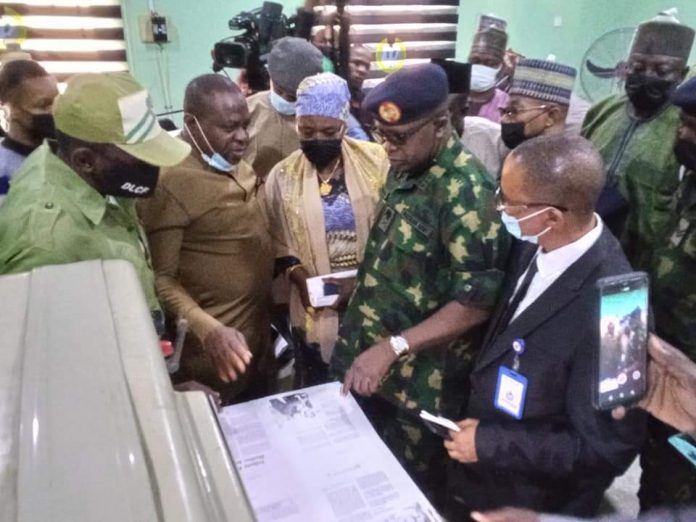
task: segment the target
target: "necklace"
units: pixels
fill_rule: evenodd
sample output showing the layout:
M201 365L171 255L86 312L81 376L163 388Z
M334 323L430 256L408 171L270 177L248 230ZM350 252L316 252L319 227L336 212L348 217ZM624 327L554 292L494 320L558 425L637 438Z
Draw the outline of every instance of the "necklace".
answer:
M319 173L318 175L320 182L320 194L324 197L330 195L333 189L333 187L330 183L334 176L341 162L340 158L339 158L329 177L325 180L320 177Z

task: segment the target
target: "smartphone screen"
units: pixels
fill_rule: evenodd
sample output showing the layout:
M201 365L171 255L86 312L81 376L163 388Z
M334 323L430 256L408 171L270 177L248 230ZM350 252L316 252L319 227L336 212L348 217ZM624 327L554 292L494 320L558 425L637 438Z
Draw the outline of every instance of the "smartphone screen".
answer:
M603 410L638 401L645 394L646 386L648 323L648 279L644 273L634 273L600 280L598 284L600 291L600 343L598 360L598 385L595 398L596 407Z
M324 296L337 295L339 294L339 290L337 285L333 283L325 283L324 282L323 287Z

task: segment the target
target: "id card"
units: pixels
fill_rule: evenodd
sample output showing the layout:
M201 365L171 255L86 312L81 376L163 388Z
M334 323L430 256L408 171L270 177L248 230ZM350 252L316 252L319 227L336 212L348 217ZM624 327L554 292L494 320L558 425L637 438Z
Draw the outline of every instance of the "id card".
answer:
M669 443L673 446L696 467L696 443L692 437L687 434L683 433L672 436L668 439Z
M519 420L523 415L528 382L527 378L520 374L506 367L500 367L499 372L494 404L496 408Z

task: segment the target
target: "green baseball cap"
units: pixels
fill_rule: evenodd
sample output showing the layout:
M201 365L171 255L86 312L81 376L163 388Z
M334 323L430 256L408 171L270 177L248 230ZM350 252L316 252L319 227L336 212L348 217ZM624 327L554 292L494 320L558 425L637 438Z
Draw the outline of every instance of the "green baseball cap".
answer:
M56 129L69 136L91 143L104 143L113 144L128 154L149 164L161 167L172 167L182 162L191 152L190 146L181 140L171 136L161 128L152 109L152 104L148 93L129 73L102 73L98 74L79 74L70 79L64 93L57 98L54 105L54 117Z

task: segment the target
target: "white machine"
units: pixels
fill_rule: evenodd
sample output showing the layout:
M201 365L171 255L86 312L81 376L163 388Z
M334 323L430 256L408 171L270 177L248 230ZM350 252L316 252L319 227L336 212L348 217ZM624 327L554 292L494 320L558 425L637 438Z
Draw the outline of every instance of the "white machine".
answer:
M255 520L208 399L200 392L174 393L135 271L124 261L93 261L37 269L29 273L0 277L0 520L7 522L112 522L245 522Z

